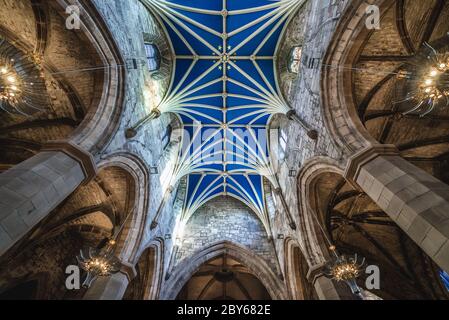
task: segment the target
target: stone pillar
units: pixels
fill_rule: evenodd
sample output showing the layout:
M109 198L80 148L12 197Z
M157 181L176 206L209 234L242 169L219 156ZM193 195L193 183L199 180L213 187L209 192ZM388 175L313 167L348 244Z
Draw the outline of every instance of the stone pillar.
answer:
M0 175L0 257L24 236L74 191L81 183L86 183L96 176L96 169L93 157L88 153L74 145L66 142L52 142L43 148L41 152Z
M357 154L350 159L346 173L346 178L357 187L366 193L412 240L416 242L429 257L445 271L449 271L449 186L445 184L401 157L394 146L384 145L378 145L369 148Z
M307 276L308 281L312 284L320 300L341 300L340 296L332 280L324 276L322 272L323 265L319 265L311 268L308 273Z
M90 288L89 288L84 297L83 300L122 300L130 282L137 274L137 273L133 265L124 264L121 271L109 277L100 277L96 279Z

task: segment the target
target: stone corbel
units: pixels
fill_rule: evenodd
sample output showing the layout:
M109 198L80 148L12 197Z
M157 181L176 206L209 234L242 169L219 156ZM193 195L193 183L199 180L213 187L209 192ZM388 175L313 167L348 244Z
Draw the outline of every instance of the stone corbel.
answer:
M91 181L97 176L98 172L95 160L93 156L90 152L84 150L70 141L50 141L43 146L41 150L42 152L49 151L58 152L62 152L69 156L80 164L85 176L83 183L85 185Z
M317 131L311 128L304 120L299 117L295 110L291 109L286 115L289 120L294 121L300 125L306 132L308 137L313 140L318 140L319 135Z
M323 263L321 264L315 265L310 268L306 276L307 280L313 285L314 285L317 279L323 276L324 276L323 269L325 267L325 263Z
M119 272L127 276L129 282L130 282L137 276L137 272L135 266L131 264L127 263L122 263L122 266Z
M360 191L360 188L356 182L362 168L368 163L380 156L397 156L401 154L395 145L382 145L373 145L357 153L350 158L347 165L344 175L345 179L355 188Z

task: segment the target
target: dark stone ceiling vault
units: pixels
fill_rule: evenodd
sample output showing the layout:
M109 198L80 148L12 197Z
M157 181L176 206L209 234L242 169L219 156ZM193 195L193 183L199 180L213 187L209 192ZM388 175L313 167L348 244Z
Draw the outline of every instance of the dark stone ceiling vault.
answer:
M397 71L406 68L420 53L425 43L432 44L447 35L447 23L449 16L449 2L444 0L415 1L411 0L392 1L390 7L381 19L381 29L373 33L365 41L353 66L357 71L353 73L353 90L354 100L358 107L357 111L362 122L373 137L382 144L391 144L396 145L404 157L428 172L444 181L449 182L447 171L449 156L449 133L448 129L449 113L449 108L441 108L424 117L414 114L403 115L401 108L406 107L398 103L405 95L396 77Z

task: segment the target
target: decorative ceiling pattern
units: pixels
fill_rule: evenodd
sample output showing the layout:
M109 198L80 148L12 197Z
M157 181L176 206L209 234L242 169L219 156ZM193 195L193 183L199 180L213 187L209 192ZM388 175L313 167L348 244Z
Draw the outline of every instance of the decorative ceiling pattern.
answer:
M153 114L174 113L179 117L184 126L183 143L175 169L174 182L188 175L188 187L184 213L187 220L196 210L212 198L224 195L233 196L251 207L262 221L266 221L263 192L263 177L268 178L274 185L278 186L270 160L267 125L274 114L288 114L291 110L281 93L276 73L276 54L279 41L288 22L304 1L292 0L271 1L267 0L198 0L194 1L180 0L142 0L147 8L160 20L170 40L175 57L175 66L169 91Z

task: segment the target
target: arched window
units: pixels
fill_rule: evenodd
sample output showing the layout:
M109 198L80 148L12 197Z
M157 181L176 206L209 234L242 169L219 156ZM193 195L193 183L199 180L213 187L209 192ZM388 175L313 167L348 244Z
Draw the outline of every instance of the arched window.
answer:
M158 49L154 44L150 43L145 43L145 48L147 63L148 68L150 72L153 72L159 70L160 66L160 59L161 59L159 50Z
M290 57L289 58L288 69L290 73L298 74L300 70L301 66L302 51L302 47L300 46L296 46L291 49Z
M164 135L161 140L162 140L162 144L164 147L164 149L166 149L170 143L171 136L173 129L171 125L168 125L165 131Z
M274 189L275 188L271 188L271 197L273 206L273 210L270 210L270 218L272 219L276 217L279 213L278 206L278 201L276 193Z
M279 129L279 158L281 161L285 160L287 147L287 134L285 130L281 129Z

